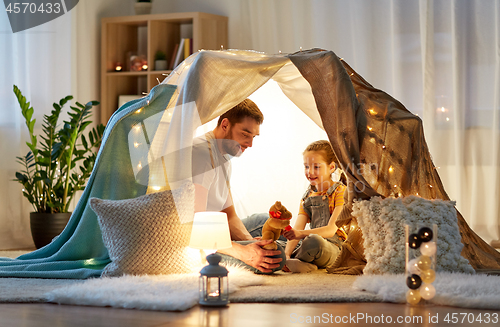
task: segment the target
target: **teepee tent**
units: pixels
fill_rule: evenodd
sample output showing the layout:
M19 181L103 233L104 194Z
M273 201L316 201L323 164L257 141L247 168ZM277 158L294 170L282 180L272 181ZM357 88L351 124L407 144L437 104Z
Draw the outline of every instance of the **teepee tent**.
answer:
M63 278L85 278L99 275L110 260L102 239L96 216L89 206L89 199L93 197L115 200L133 198L149 193L167 189L175 189L191 178L191 149L193 137L199 127L222 114L246 98L272 78L286 96L313 121L326 132L336 155L349 181L346 204L337 224L348 229L349 235L336 268L338 273L360 273L364 262L360 230L350 213L353 201L379 195L383 197L417 195L429 199L448 199L431 159L423 134L422 121L391 96L373 87L331 51L314 49L287 55L271 55L250 51L201 51L190 56L167 78L144 98L127 103L114 114L108 123L92 176L64 232L46 247L13 260L0 260L0 276ZM462 253L474 268L500 269L500 255L473 232L458 212L458 221L464 247Z

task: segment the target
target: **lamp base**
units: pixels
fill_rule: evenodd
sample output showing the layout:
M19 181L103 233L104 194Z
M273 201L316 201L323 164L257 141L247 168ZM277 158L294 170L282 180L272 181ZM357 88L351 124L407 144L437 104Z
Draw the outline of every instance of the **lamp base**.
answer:
M228 305L230 302L229 301L225 302L209 302L201 301L200 299L199 304L203 306L216 307L221 307L228 306Z

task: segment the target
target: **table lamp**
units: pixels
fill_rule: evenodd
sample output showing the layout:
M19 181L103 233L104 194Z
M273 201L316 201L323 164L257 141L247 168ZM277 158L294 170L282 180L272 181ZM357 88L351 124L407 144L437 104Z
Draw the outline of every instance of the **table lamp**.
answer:
M209 264L201 269L200 273L199 296L199 304L209 306L224 306L228 304L228 272L226 268L218 264L221 260L221 256L215 252L220 249L230 248L232 246L230 236L228 223L226 214L222 212L197 212L194 216L191 238L189 246L196 249L204 250L211 253L206 258Z

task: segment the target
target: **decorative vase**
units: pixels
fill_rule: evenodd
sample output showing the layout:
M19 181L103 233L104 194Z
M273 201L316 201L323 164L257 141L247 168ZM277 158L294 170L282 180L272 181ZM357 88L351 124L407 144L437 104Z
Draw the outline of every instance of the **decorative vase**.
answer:
M167 61L165 60L155 60L155 70L166 70L167 68Z
M143 15L150 14L151 10L151 6L152 6L151 2L136 2L134 5L135 13L138 15Z
M30 223L32 236L36 247L38 249L48 244L52 241L54 237L58 236L64 229L68 222L71 216L72 212L60 213L46 213L30 212Z

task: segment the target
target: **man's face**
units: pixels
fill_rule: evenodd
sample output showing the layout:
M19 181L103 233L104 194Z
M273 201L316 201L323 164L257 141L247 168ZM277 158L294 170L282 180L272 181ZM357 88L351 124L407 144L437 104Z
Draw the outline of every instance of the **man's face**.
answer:
M260 126L254 119L249 117L245 117L241 122L233 125L232 126L229 122L228 131L226 134L225 139L235 141L233 142L223 142L223 147L224 151L231 155L237 157L241 155L248 147L252 147L254 137L258 135L260 130Z

